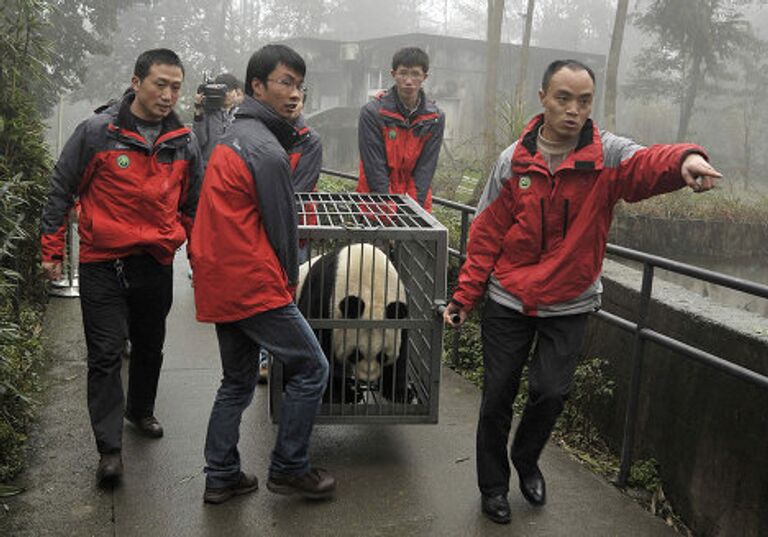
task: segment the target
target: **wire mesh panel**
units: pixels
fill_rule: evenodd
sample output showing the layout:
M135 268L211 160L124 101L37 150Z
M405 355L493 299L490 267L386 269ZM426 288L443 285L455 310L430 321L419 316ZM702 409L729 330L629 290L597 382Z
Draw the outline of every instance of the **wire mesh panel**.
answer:
M305 262L301 264L297 304L316 333L330 364L329 382L318 419L322 423L354 423L377 422L400 423L437 423L442 337L442 321L436 310L446 298L447 230L412 199L397 195L316 192L297 194L300 246ZM270 397L273 420L278 419L283 385L283 372L277 359L270 373Z

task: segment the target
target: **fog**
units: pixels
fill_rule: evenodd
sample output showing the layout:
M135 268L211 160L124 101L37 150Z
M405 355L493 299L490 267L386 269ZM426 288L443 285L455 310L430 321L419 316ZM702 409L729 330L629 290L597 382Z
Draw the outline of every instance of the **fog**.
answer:
M303 54L308 64L306 117L322 134L329 166L352 171L356 165L355 112L373 93L391 84L388 63L397 47L412 45L424 47L433 60L425 89L447 113L446 139L441 159L444 189L437 192L451 198L458 181L472 170L479 178L487 173L488 160L478 160L486 115L482 95L485 87L489 1L470 0L178 0L79 2L60 0L51 4L89 6L79 11L80 25L58 21L55 26L60 69L51 69L60 81L57 93L47 104L54 113L57 97L63 97L61 132L64 139L93 107L121 94L129 83L135 58L145 49L168 46L179 54L186 67L185 86L176 109L183 121L190 122L193 93L205 75L229 71L242 79L248 58L262 44L283 40ZM765 224L768 188L766 139L768 135L768 77L766 48L768 12L764 1L733 0L630 0L619 62L615 131L645 144L690 141L706 146L713 163L727 176L720 189L735 199L758 205L757 216ZM597 73L597 96L592 115L602 125L606 69L618 0L535 0L533 13L530 60L523 104L525 118L540 110L536 92L543 69L553 58L576 57L591 65ZM528 0L506 0L503 11L495 115L499 120L492 150L496 152L514 139L520 118L509 116L516 82ZM765 266L766 251L745 253L747 264ZM52 114L50 138L56 148L57 115ZM749 271L750 276L768 283L768 273ZM739 219L731 205L723 209L724 217ZM342 116L348 124L333 124Z
M61 60L79 54L80 68L69 75L62 90L69 102L85 100L94 106L122 93L128 84L136 56L145 49L164 45L180 54L187 71L184 95L177 106L183 117L189 112L193 91L207 73L230 71L242 78L249 55L261 45L271 41L290 40L307 57L309 85L316 72L333 68L329 51L294 41L302 37L351 43L387 38L389 48L423 42L422 35L455 38L450 48L457 54L441 56L439 49L433 52L433 73L452 68L465 71L465 78L484 78L483 54L461 60L462 45L454 43L456 38L466 39L466 49L486 40L487 2L476 0L314 0L156 0L148 2L110 2L91 3L105 10L114 3L115 22L87 35L101 44L88 50L86 38L69 35L65 26L59 34ZM708 35L706 58L685 139L704 144L732 180L757 188L768 184L761 171L766 165L765 141L767 112L761 104L768 87L757 75L764 69L763 50L768 12L761 2L685 0L661 2L630 0L619 68L616 130L646 143L677 141L682 93L689 73L690 52L670 49L665 57L653 57L649 52L666 47L660 36L665 27L654 33L637 27L638 20L654 3L714 7L711 18L734 22L730 27ZM579 53L597 55L598 99L602 96L605 58L609 51L617 0L536 0L531 38L532 49L559 49L548 56L561 57ZM528 0L506 0L502 24L502 43L520 44ZM499 64L499 101L503 102L517 76L515 51L508 65ZM535 85L541 74L532 65L527 76L533 85L525 104L526 113L537 112ZM454 143L466 132L469 139L475 130L454 120ZM66 113L65 135L82 116L79 106L74 114ZM96 29L100 19L92 11L81 28ZM680 9L680 35L684 35L686 20L696 18ZM592 113L599 123L603 114L600 100ZM370 57L360 59L363 69L375 69ZM332 106L335 100L329 96L321 106ZM400 40L392 37L405 34L411 35ZM429 40L429 48L440 48Z

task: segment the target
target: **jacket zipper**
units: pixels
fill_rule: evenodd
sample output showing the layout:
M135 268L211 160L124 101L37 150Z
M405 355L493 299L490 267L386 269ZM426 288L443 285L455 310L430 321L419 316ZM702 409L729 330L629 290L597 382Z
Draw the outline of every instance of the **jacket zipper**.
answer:
M546 249L546 232L545 209L545 202L544 198L540 198L541 218L541 250L543 253Z
M569 200L565 198L564 202L564 206L563 227L563 232L562 234L563 240L566 236L567 231L569 216Z

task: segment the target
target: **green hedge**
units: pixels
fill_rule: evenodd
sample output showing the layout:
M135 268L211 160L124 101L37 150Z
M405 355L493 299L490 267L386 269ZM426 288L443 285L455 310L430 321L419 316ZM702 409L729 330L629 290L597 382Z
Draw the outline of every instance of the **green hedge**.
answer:
M41 320L46 291L39 271L39 242L40 216L51 162L43 138L44 126L30 96L44 76L42 50L36 16L39 3L31 1L10 0L3 5L0 21L0 55L3 59L0 69L0 194L0 483L11 479L24 467L23 444L34 416L36 397L40 390L39 370L43 359L41 340Z

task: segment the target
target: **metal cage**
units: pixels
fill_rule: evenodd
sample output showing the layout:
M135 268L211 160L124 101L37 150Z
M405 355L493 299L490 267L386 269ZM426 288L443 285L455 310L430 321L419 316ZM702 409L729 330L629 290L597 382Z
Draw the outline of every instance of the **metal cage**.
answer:
M317 419L317 423L437 423L443 324L437 309L446 302L447 229L409 197L397 195L313 192L296 194L299 225L300 248L307 260L301 265L297 303L318 337L330 364L329 384ZM283 372L279 360L273 360L270 369L270 409L273 421L278 421L283 391Z

